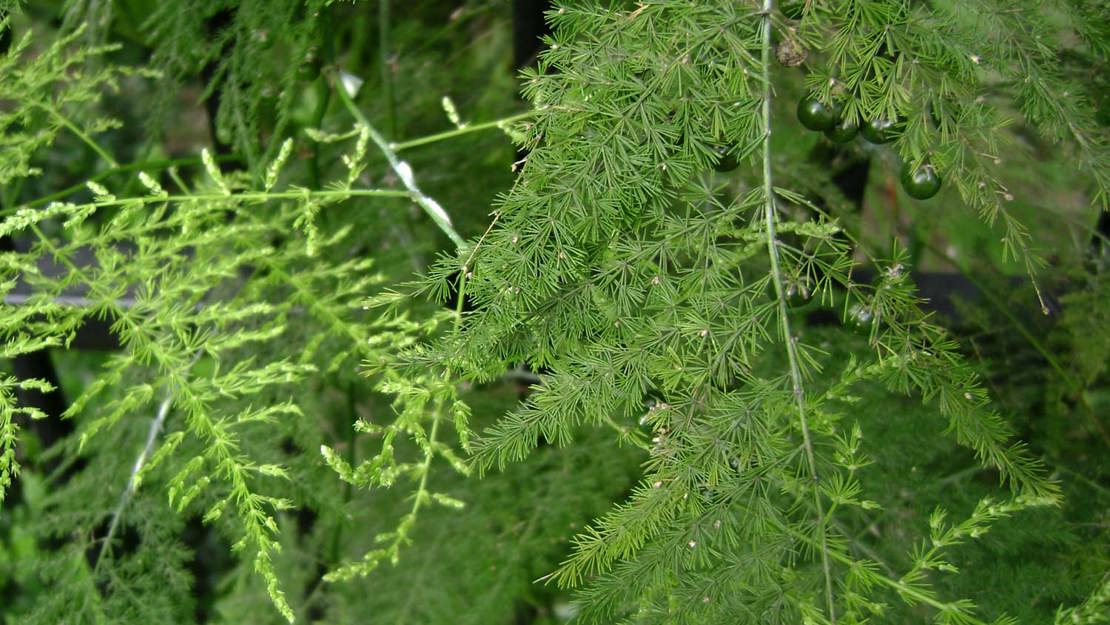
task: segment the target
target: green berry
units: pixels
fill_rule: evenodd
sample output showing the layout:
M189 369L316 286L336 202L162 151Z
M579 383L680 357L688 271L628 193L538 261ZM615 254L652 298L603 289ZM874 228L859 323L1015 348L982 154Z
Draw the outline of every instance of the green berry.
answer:
M853 119L842 119L832 127L824 131L825 136L834 143L842 144L851 141L856 135L858 131L858 123Z
M900 177L900 181L907 195L916 199L923 200L931 198L939 192L942 181L931 164L925 163L915 169L910 162L903 164Z
M798 119L806 128L816 131L825 131L836 125L840 118L840 105L828 105L811 96L807 96L799 102L797 110Z
M739 164L734 151L734 146L731 146L722 144L715 147L714 150L718 155L719 159L714 166L714 169L719 172L730 172L736 169Z
M901 132L901 124L888 119L873 119L864 124L860 130L860 134L869 142L875 144L883 144L888 143L896 139Z

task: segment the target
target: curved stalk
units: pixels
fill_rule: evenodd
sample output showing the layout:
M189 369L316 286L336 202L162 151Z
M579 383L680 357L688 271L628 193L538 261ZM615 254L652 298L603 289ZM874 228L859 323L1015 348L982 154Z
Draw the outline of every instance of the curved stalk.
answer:
M148 430L145 446L136 459L118 503L111 516L111 520L95 562L93 569L94 575L98 570L108 552L123 512L136 490L135 480L153 450L157 438L162 429L172 403L173 395L169 393L159 405L155 416Z
M366 129L371 139L386 158L391 168L409 192L412 198L447 236L459 250L465 249L466 245L465 241L455 229L448 214L438 202L423 193L417 185L408 164L399 159L394 149L369 122L367 118L357 106L345 87L337 81L336 92L342 102L359 126Z
M121 166L112 155L75 124L61 113L58 109L50 105L44 104L39 106L46 111L90 148L112 168L117 168Z
M819 480L805 405L804 387L799 364L800 358L790 324L783 279L780 264L776 226L775 196L772 172L771 152L773 91L770 78L771 58L771 13L773 9L773 0L763 0L761 24L761 58L763 86L763 173L764 213L768 253L780 320L780 325L788 358L791 383L803 439L803 445L812 482L813 502L816 514L820 556L825 585L825 597L830 624L837 625L827 540L827 529L824 508L818 485Z

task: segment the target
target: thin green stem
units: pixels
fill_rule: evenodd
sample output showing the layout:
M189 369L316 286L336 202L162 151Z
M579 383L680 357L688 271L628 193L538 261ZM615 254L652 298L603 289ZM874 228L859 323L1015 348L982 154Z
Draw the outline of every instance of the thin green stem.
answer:
M325 115L330 102L331 94L331 90L327 84L326 78L322 74L318 78L318 104L313 116L313 127L317 128L321 127ZM314 142L312 149L312 154L309 164L309 175L311 184L315 188L320 186L320 164L321 146L319 142Z
M398 134L391 54L390 55L391 41L390 0L379 0L379 51L382 83L390 134L394 137Z
M329 11L322 15L318 22L318 29L317 36L323 43L319 52L321 63L314 81L314 85L318 99L317 104L312 116L311 124L313 128L321 128L327 111L331 102L331 90L323 68L333 62L334 52L334 38L332 30L333 13ZM309 180L312 188L319 188L321 175L321 146L320 142L313 142L312 152L308 165Z
M110 154L86 133L73 123L53 106L46 104L39 105L55 118L66 128L80 139L113 168L118 168L119 164Z
M359 20L351 25L351 39L349 44L345 46L341 54L344 59L344 66L357 76L363 71L362 66L367 46L367 42L371 29L368 18L368 12L359 12L358 13Z
M386 158L391 168L409 192L405 194L410 196L451 240L460 251L466 247L465 241L454 228L449 216L439 203L422 192L416 184L410 166L398 158L393 148L371 124L356 104L341 81L333 81L337 84L335 90L343 104L361 127L365 128L372 140Z
M170 178L184 194L189 194L193 192L189 185L182 179L176 167L171 167L166 171ZM219 157L213 157L218 160Z
M429 432L427 443L429 447L425 454L420 470L421 476L412 507L409 514L414 519L422 506L426 491L426 486L431 463L434 457L434 446L436 442L440 418L439 412L441 406L437 406L432 415L432 426Z
M138 488L137 478L153 451L159 435L163 429L173 403L173 393L168 391L158 408L149 428L144 446L134 463L126 484L116 507L113 511L108 530L104 538L93 569L94 574L98 571L106 555L110 555L112 540L125 509L130 502ZM197 351L193 358L190 368L201 357L202 351Z
M879 583L895 591L904 598L908 598L931 607L945 613L958 613L963 620L959 621L973 625L988 625L983 621L979 620L957 605L945 603L899 580L885 575L875 574L873 578ZM780 525L780 527L800 540L813 545L812 539L803 532L798 531L788 526ZM831 557L848 567L855 566L856 562L850 557L835 551L831 553Z
M826 602L830 623L837 625L827 535L827 522L819 488L819 479L806 410L804 389L797 346L791 328L779 255L776 227L775 193L773 184L771 146L772 130L772 108L773 96L771 80L771 13L773 9L773 0L764 0L760 30L762 39L761 54L763 89L763 191L765 198L764 212L768 254L771 267L771 274L777 300L781 328L789 363L790 377L803 440L803 445L812 482L812 494L820 543L819 547L822 570L824 575Z
M168 393L159 406L148 430L146 441L143 448L133 464L132 469L118 503L111 516L111 520L95 562L92 573L95 575L111 549L111 544L124 510L130 501L136 489L135 480L153 450L158 435L162 429L172 403L173 395Z
M203 442L212 443L207 453L228 469L223 472L233 492L228 496L240 502L239 509L241 519L247 523L246 538L252 538L261 555L255 558L255 570L277 583L269 556L274 547L269 546L267 537L271 531L266 520L258 520L263 511L253 500L252 493L247 486L246 469L234 454L238 451L238 444L233 440L219 440L216 423L204 409L190 410L186 421L198 422L189 426L191 433ZM199 399L182 373L177 370L179 363L159 350L152 348L151 353L158 369L166 375L170 393L180 395L183 406L205 406L205 402ZM90 294L109 302L115 301L112 294L101 291L102 287L60 251L35 223L29 227L48 252L64 265L89 287ZM132 356L144 347L137 342L152 343L144 334L144 327L126 311L112 305L114 315L127 329L121 329L121 337L128 332L129 339L121 339L122 344L129 346ZM271 589L270 596L278 610L292 622L292 612L279 590L275 594Z
M895 576L896 572L876 551L862 541L860 536L869 530L865 527L849 539L850 544L856 548L882 568L887 575ZM842 535L849 536L849 529L833 520L832 523Z
M400 151L468 134L493 128L500 128L507 124L533 116L535 111L528 111L509 116L496 120L469 125L465 125L459 128L430 135L402 142L388 144L395 151Z
M220 200L260 202L291 199L326 199L356 197L413 197L409 191L374 189L351 189L349 190L314 190L271 192L253 192L226 194L220 193L204 193L180 195L146 196L92 202L85 205L97 208L138 204L174 203L192 201L215 201Z
M455 318L453 324L453 329L456 333L460 327L464 302L466 286L468 285L467 278L468 267L464 267L460 273L459 284L459 290L455 308Z
M0 208L7 209L15 203L21 194L25 178L19 178L12 183L3 187L0 191Z
M198 165L202 162L199 156L165 160L139 161L119 166L112 169L102 171L89 178L89 181L97 182L117 174L141 170L146 172L172 168L178 166ZM33 200L23 205L32 208L42 206L69 196L74 193L87 189L87 182L82 182L45 196ZM241 161L241 156L234 154L226 155L213 155L214 160L218 162Z
M435 448L441 416L442 402L437 400L435 407L432 412L432 425L427 438L427 448L419 471L421 476L408 517L414 522L418 513L427 497L427 482L431 464L435 455ZM452 331L457 333L460 329L467 282L467 275L464 271L460 272L459 285ZM449 380L452 374L449 367L444 370L444 379ZM401 537L400 534L394 544L394 548L398 548Z

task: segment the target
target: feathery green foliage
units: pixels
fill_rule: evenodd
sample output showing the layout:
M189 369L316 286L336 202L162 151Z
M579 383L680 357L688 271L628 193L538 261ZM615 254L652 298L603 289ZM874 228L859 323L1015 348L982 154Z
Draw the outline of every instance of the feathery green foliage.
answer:
M508 47L500 4L472 1L455 8L296 0L198 3L129 1L0 6L6 50L0 58L0 295L4 360L53 352L70 405L63 415L44 414L26 399L55 390L53 382L0 370L0 617L6 622L814 623L1100 623L1107 602L1106 353L1106 236L1077 225L1107 210L1108 135L1100 117L1109 15L1095 0L912 3L905 0L670 0L556 3L538 65L521 73L528 110L512 102L509 72L488 69ZM793 106L803 95L838 106L845 125L890 119L896 130L890 145L849 144L821 163L830 144L801 130ZM959 322L929 312L916 272L943 259L976 282L981 301L959 303ZM945 190L921 204L890 186L901 164L933 167ZM107 325L120 350L83 358L70 349L96 320ZM847 196L834 168L868 158L872 180L857 198ZM73 429L48 441L47 424Z

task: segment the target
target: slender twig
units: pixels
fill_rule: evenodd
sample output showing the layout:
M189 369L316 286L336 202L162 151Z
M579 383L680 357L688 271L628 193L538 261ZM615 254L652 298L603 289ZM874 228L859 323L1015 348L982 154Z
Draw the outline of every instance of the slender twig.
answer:
M426 498L428 476L430 472L430 466L435 454L434 449L437 439L438 429L441 418L439 414L440 408L438 405L433 411L432 416L432 425L427 438L428 449L425 451L424 458L419 468L420 478L412 507L409 514L410 518L415 519Z
M442 402L437 400L431 414L432 424L427 437L423 459L417 471L420 477L414 496L414 500L410 511L406 516L410 523L415 523L418 514L428 496L427 491L427 483L431 465L435 455L435 449L441 417ZM456 336L460 328L467 281L466 273L460 273L459 282L459 289L456 303L452 331ZM395 555L405 537L399 531L388 549ZM451 370L448 366L444 371L443 378L448 381L451 377Z
M73 295L63 293L50 298L54 304L84 308L92 307L96 304L92 299L79 295ZM38 294L31 292L10 291L4 294L2 301L8 305L23 305L35 298ZM115 299L116 304L122 309L130 309L135 303L134 297L126 296Z
M158 170L169 169L177 166L192 165L200 165L202 161L200 157L188 157L179 159L138 161L102 171L90 177L88 181L97 182L117 174L140 170L148 172ZM27 207L39 207L64 198L76 193L87 189L87 182L81 182L51 194L34 199L23 205ZM213 155L213 159L217 162L240 161L241 157L236 154L227 154L225 155Z
M166 171L167 174L174 183L183 193L187 194L192 192L192 190L188 184L182 179L176 166L171 166ZM212 158L218 162L219 158L217 155Z
M44 104L41 107L53 116L66 128L80 139L113 168L118 168L119 164L110 154L87 134L72 122L53 106Z
M331 90L328 85L325 77L322 74L318 79L318 103L313 118L313 127L317 128L321 127L326 112L330 103L331 95ZM319 187L320 173L320 164L321 146L319 142L314 142L309 163L309 176L313 187Z
M780 265L776 226L775 194L773 185L771 147L772 129L772 106L773 98L770 72L771 64L771 13L773 9L773 0L764 0L760 28L762 40L761 55L763 90L763 190L765 198L764 212L768 254L770 262L772 279L778 304L780 324L789 362L790 376L809 470L812 480L812 490L819 540L819 550L825 585L826 602L830 623L837 625L828 545L826 520L818 483L818 475L806 410L803 383L799 364L800 360L795 339L791 330L782 272Z
M379 61L381 68L381 76L390 134L395 137L398 133L393 78L393 62L390 51L391 43L390 0L379 0L379 17L378 21L379 31Z
M141 204L173 203L195 201L248 201L261 202L277 200L298 199L343 199L349 197L412 197L412 192L386 189L304 190L273 192L252 192L225 194L221 193L204 193L176 195L131 197L97 201L85 204L97 208Z
M867 530L865 529L856 535L850 538L850 544L855 547L865 555L881 567L887 575L894 577L897 575L896 571L873 549L862 541L858 536ZM848 535L848 529L833 519L832 523L841 534Z
M99 568L105 557L110 551L111 544L124 510L131 500L137 488L136 479L154 448L158 435L162 430L172 404L173 394L170 390L161 402L148 430L145 444L139 455L135 459L125 487L113 512L107 532L104 538L93 569L94 575ZM193 363L199 358L200 352L194 356Z
M971 625L986 625L988 624L970 614L958 604L945 603L898 579L879 574L875 574L872 578L880 584L893 590L901 596L929 606L941 612L948 614L958 614L963 619L959 622ZM798 531L788 525L780 524L779 527L800 540L813 546L813 540L803 532ZM838 561L847 566L854 566L858 563L850 557L834 551L830 555Z
M465 241L454 228L449 216L439 203L422 192L417 185L410 166L405 162L399 159L391 146L371 124L356 104L341 81L335 81L336 92L345 106L361 127L365 128L371 139L375 143L386 158L391 168L409 192L401 195L410 195L413 199L461 251L466 247Z
M508 124L533 116L535 111L526 111L524 112L487 122L464 125L456 129L442 132L402 142L390 143L390 147L397 152L423 145L457 137L462 135L494 128L501 128Z
M146 442L140 453L136 458L124 489L112 514L110 523L94 566L94 574L98 570L108 551L122 515L123 511L135 493L135 479L152 451L158 435L161 431L172 403L172 395L167 395L160 404L148 430Z

